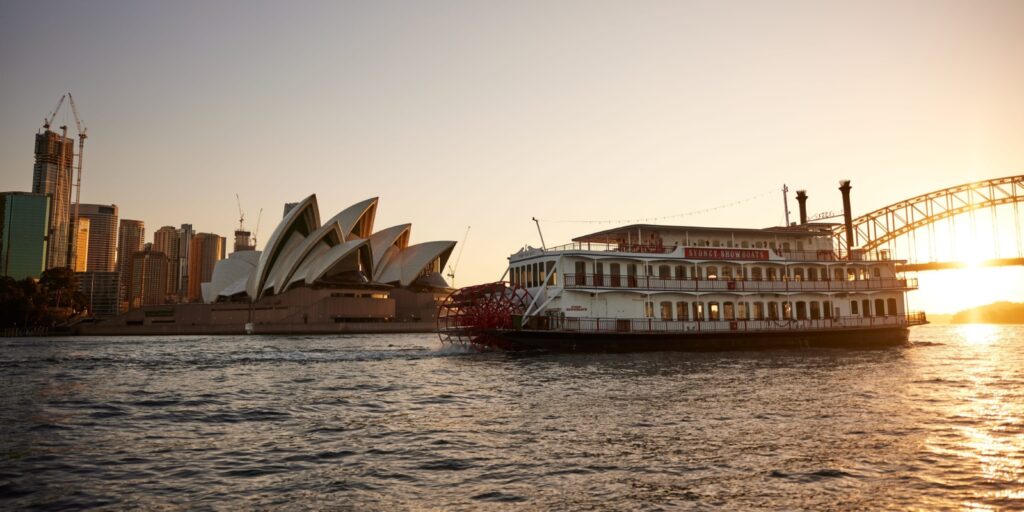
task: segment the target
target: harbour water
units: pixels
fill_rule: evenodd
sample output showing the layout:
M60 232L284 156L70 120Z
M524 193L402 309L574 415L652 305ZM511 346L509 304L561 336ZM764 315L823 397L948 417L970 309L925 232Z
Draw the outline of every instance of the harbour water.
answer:
M876 351L808 350L721 353L575 354L482 353L442 346L434 335L319 337L237 337L0 339L0 510L102 507L118 509L341 509L374 510L433 509L777 509L1024 509L1024 326L927 326L912 329L912 346Z

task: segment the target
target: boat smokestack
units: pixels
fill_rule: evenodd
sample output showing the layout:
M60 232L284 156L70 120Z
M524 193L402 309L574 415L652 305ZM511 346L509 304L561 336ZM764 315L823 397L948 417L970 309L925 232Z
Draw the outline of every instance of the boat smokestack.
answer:
M850 195L851 188L850 184L850 180L842 180L839 189L841 191L843 199L844 219L847 249L848 253L852 252L854 248L854 237L851 206Z
M808 197L805 190L798 190L796 193L796 198L798 201L799 205L800 225L807 224L808 220L807 217L806 202Z

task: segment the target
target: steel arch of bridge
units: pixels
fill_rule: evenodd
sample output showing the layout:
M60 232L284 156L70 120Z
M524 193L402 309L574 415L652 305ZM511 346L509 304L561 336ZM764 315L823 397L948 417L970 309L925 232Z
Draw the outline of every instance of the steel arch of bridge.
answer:
M876 250L904 235L942 220L986 208L994 208L1001 205L1013 204L1018 252L1021 252L1022 234L1018 204L1024 201L1024 174L965 184L932 192L907 199L874 211L853 220L854 242L864 251ZM834 228L833 233L837 246L846 253L845 226L841 224Z

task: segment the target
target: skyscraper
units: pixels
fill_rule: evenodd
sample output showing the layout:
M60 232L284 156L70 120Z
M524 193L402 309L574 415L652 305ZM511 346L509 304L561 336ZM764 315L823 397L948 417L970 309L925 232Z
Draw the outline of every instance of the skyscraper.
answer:
M188 300L193 301L202 301L202 296L201 282L210 282L216 262L224 257L226 241L224 237L210 233L197 233L192 239L190 244L189 261Z
M188 296L188 273L191 239L195 235L191 224L182 224L178 231L178 244L179 272L178 274L179 284L177 289L179 296Z
M119 295L120 311L126 311L128 304L128 289L127 284L130 267L131 258L134 253L142 250L144 241L144 222L139 220L121 219L119 223L118 242L117 270L120 274Z
M33 192L51 196L48 231L47 261L46 268L63 267L67 266L68 248L71 227L70 210L71 205L72 173L74 150L73 140L48 129L42 133L37 133L35 139L35 162L33 170Z
M170 265L167 256L163 253L150 250L136 252L132 254L130 263L125 271L128 296L129 309L134 309L147 305L154 305L165 304L167 300L168 273Z
M116 271L116 262L118 235L118 209L117 205L79 204L79 219L89 219L89 229L88 256L86 265L87 271L108 272ZM79 253L76 258L81 257Z
M169 266L167 274L168 278L167 294L172 295L178 295L180 283L179 276L180 267L179 256L179 237L178 230L172 226L163 226L154 233L153 251L162 253L166 255L168 259Z
M72 267L75 272L84 272L88 271L89 242L91 222L89 218L80 216L77 221L75 241L76 247L74 253L74 261Z
M28 277L38 278L47 267L47 236L49 229L50 197L43 194L20 192L0 192L0 275L9 276L19 280Z

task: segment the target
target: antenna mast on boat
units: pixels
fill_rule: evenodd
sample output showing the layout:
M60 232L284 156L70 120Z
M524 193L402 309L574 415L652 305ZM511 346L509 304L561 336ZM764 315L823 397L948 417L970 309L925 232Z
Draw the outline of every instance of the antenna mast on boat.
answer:
M788 186L784 184L782 189L784 201L785 219L785 225L786 227L790 226L790 212L788 208L788 190L789 192Z
M536 224L537 228L541 241L543 250L546 251L546 245L544 241L543 236L539 222L539 220L535 218L537 217L532 217L532 219Z

